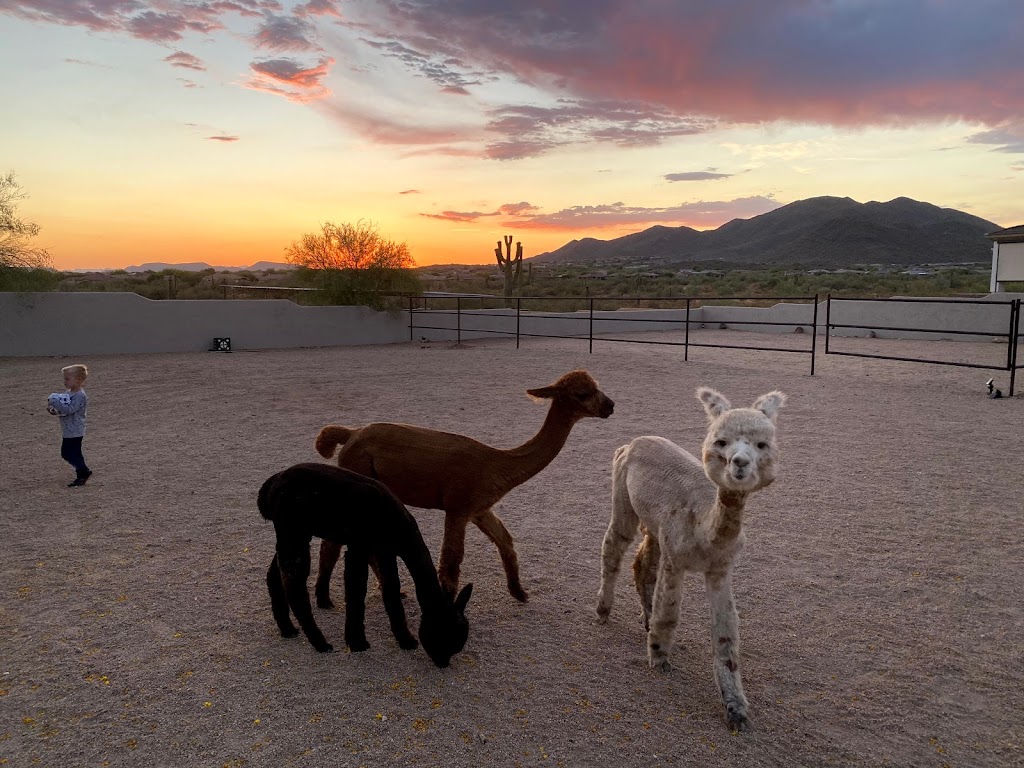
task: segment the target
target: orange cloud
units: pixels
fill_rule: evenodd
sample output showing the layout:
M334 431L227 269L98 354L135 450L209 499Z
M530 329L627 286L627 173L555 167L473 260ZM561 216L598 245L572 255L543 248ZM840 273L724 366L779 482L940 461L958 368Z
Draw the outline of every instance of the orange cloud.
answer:
M246 88L276 94L297 102L306 103L324 98L330 94L330 90L321 81L329 74L331 66L336 62L333 58L321 58L315 66L304 66L291 58L281 58L250 63L250 68L256 74L246 84Z

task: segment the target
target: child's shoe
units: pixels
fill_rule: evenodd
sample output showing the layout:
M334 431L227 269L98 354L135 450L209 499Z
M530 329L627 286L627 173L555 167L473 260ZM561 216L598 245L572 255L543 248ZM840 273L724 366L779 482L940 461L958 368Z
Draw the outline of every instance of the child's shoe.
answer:
M87 482L93 471L86 471L86 472L78 476L75 480L68 484L68 487L77 487L84 486Z

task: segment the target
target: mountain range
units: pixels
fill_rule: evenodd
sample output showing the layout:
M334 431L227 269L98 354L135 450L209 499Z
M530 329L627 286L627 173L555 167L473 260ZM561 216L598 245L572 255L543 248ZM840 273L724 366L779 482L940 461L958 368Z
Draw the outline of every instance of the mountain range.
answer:
M272 269L295 269L293 264L264 261L259 261L250 266L215 266L204 262L174 263L155 262L125 267L125 271L132 273L152 271L157 272L168 269L173 269L185 271L199 271L213 269L219 272L256 271L264 271Z
M592 238L571 241L558 249L532 257L534 261L554 263L616 261L651 263L720 262L724 265L791 266L839 268L873 264L915 264L981 262L990 259L992 245L983 235L1001 228L997 224L957 210L901 197L885 202L860 203L848 197L821 196L797 201L750 219L734 219L713 230L700 231L687 227L655 226L634 234L606 241Z

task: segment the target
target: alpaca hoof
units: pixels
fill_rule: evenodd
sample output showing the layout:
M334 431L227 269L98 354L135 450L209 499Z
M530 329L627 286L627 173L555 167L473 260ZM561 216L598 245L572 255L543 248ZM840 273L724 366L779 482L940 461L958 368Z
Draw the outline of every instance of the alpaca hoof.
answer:
M335 606L329 595L319 595L319 593L316 597L317 606L321 609L333 609Z
M651 668L663 674L666 674L672 671L672 664L667 658L656 660L652 659L650 663Z
M397 638L400 649L407 650L413 650L417 648L419 644L416 638L410 634L409 636Z
M734 731L741 732L750 730L751 724L745 713L741 710L731 707L727 707L726 712L726 718L729 728Z
M296 637L299 633L299 631L296 627L292 626L287 628L281 628L280 633L283 638L291 638Z
M317 645L315 647L316 651L320 653L331 653L334 649L332 644L324 642L323 644Z
M348 648L353 652L362 652L369 649L370 645L366 639L347 642Z
M610 606L598 605L596 609L596 616L597 614L598 623L605 624L608 620L611 610Z
M528 593L520 585L510 586L509 587L509 593L518 601L522 603L528 603Z

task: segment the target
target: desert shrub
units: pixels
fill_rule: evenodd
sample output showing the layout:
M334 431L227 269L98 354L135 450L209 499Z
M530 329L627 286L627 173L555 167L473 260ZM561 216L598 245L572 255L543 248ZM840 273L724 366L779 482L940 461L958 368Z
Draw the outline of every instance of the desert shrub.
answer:
M0 291L22 292L43 291L52 291L56 289L62 278L62 274L46 268L25 268L0 266Z
M310 302L327 305L365 305L379 310L404 308L406 304L405 295L422 293L422 282L416 274L408 269L395 269L370 267L365 269L314 269L298 268L297 277L302 285L321 289L317 294L311 294Z

